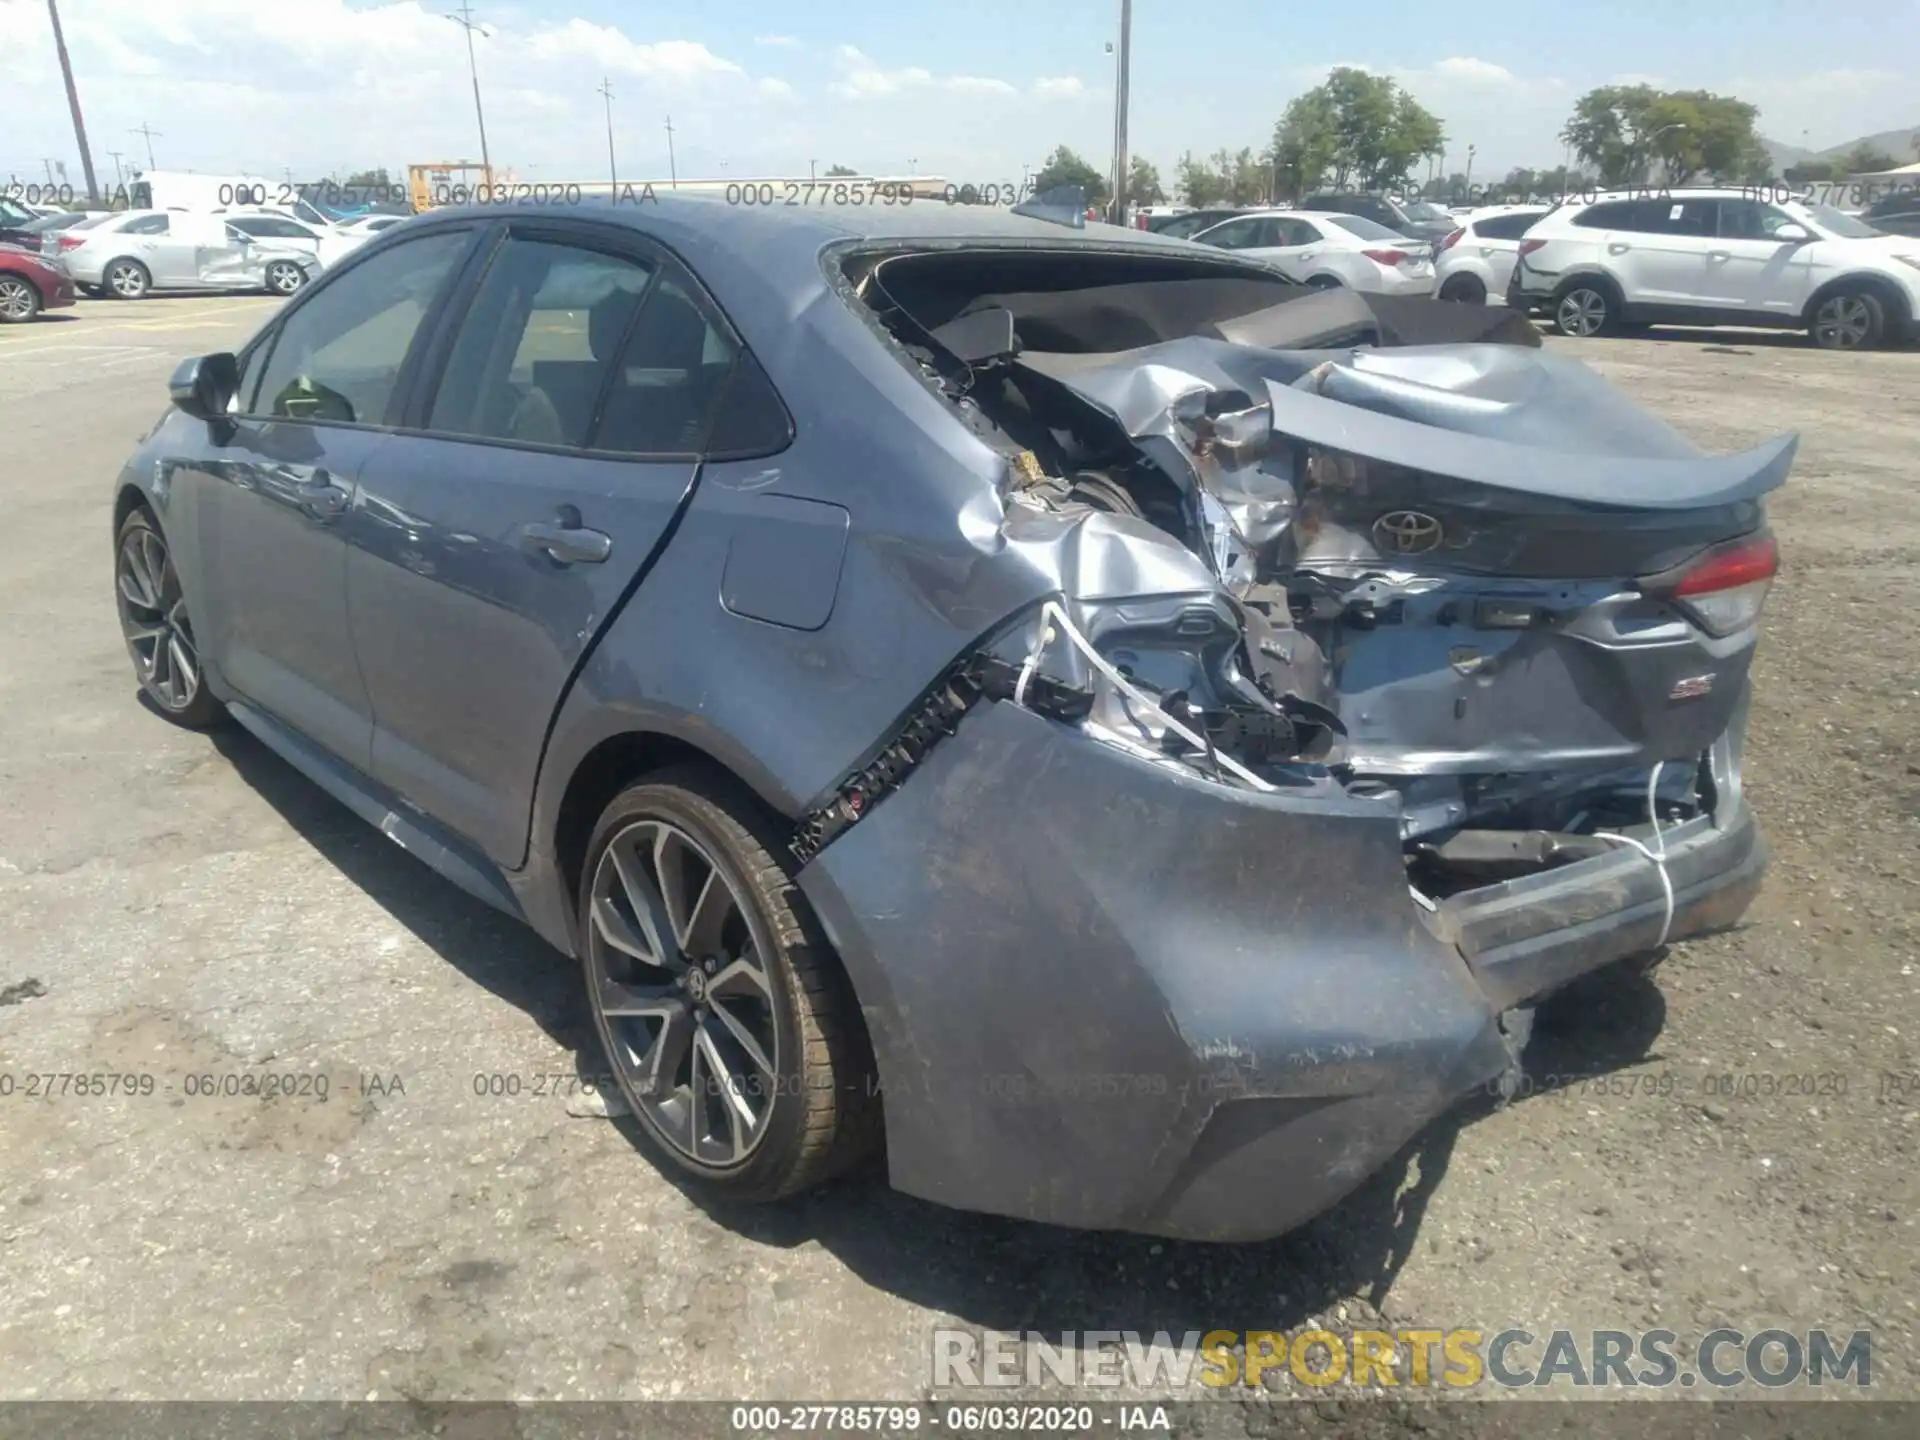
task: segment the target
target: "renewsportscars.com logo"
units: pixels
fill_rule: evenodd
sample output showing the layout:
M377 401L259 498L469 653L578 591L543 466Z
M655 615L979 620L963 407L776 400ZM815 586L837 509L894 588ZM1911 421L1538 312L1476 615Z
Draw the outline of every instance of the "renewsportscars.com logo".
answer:
M1867 1331L1809 1331L1713 1329L1689 1345L1672 1329L1533 1332L1517 1327L1492 1332L1467 1328L1330 1331L1187 1331L1176 1341L1167 1331L1012 1332L933 1330L931 1385L954 1388L1123 1387L1153 1391L1268 1385L1270 1376L1308 1386L1567 1388L1759 1387L1774 1390L1796 1385L1872 1385L1872 1334Z

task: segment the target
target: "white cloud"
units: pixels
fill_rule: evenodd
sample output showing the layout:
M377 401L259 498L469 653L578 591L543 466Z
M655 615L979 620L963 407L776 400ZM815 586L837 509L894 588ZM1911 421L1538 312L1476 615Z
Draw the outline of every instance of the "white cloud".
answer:
M1088 93L1085 84L1076 75L1075 76L1043 77L1034 82L1033 93L1042 99L1078 98Z
M788 100L793 98L796 92L791 84L778 78L767 77L759 80L756 87L761 95L773 100Z
M912 66L891 70L884 69L853 45L840 45L835 52L836 77L829 85L829 92L843 99L860 100L894 96L912 92L936 91L975 95L991 94L1011 96L1018 93L1016 87L1004 80L974 76L937 76L923 67Z
M559 28L535 32L525 40L525 52L546 60L589 59L611 69L642 75L679 78L743 73L740 66L715 54L701 43L679 40L645 43L635 42L616 27L598 25L576 17Z
M1435 75L1470 83L1496 85L1510 85L1516 83L1515 75L1504 66L1472 57L1450 57L1438 61L1432 68Z
M757 46L779 48L801 48L803 44L797 37L783 34L764 34L755 37L754 42Z

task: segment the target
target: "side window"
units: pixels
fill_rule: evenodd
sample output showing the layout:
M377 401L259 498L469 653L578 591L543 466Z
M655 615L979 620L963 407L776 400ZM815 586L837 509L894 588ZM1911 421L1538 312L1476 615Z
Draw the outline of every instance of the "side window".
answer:
M318 289L283 320L264 366L253 412L291 419L376 424L383 423L403 364L417 332L470 242L470 231L452 231L406 241L345 270Z
M1636 230L1644 227L1637 223L1636 218L1639 202L1627 201L1616 201L1592 205L1571 219L1571 224L1580 228Z
M651 266L631 259L553 242L510 237L494 256L452 348L428 418L428 428L441 433L560 446L584 447L592 434L596 412L653 273Z
M704 448L710 459L735 459L769 455L785 448L793 438L793 421L769 379L751 352L742 350L727 383Z
M163 235L169 233L169 217L163 213L141 217L129 222L121 228L123 234L142 235Z
M1475 223L1472 228L1476 235L1483 238L1505 240L1519 239L1542 218L1539 214L1522 213L1489 217Z
M1724 238L1767 240L1782 226L1797 223L1783 211L1757 201L1745 199L1721 199L1718 210L1719 218L1718 235Z
M632 454L694 454L705 448L709 424L735 362L735 346L709 322L701 308L675 277L667 275L645 301L604 398L601 416L590 442L593 449Z
M1258 221L1249 218L1225 222L1200 237L1204 243L1223 249L1241 249L1253 247L1257 243Z
M1710 199L1690 199L1686 200L1656 200L1647 207L1655 213L1660 233L1691 237L1712 237L1716 234L1718 201Z

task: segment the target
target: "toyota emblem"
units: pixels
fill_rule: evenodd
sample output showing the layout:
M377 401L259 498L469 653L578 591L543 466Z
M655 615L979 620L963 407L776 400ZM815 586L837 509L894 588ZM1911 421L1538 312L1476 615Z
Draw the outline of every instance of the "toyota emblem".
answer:
M1401 555L1420 554L1439 547L1444 535L1442 523L1428 514L1407 510L1398 510L1381 515L1372 525L1372 537L1377 548L1383 552Z

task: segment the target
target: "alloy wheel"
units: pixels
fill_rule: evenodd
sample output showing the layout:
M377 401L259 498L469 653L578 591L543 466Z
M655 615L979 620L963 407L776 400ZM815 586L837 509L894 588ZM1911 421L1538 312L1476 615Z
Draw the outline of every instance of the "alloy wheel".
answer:
M588 989L612 1065L636 1112L662 1140L702 1170L731 1170L747 1162L765 1136L780 1084L779 1036L772 985L747 911L734 884L702 843L673 823L642 819L613 835L598 863L588 898Z
M1599 333L1605 326L1608 316L1608 304L1605 296L1592 289L1583 288L1571 291L1561 298L1556 311L1556 324L1564 333L1581 338L1589 338Z
M142 526L129 529L123 536L117 562L116 586L123 633L134 659L138 681L153 701L172 714L187 711L199 695L201 680L200 661L179 581L164 540L153 529Z
M31 319L38 309L38 294L29 283L15 276L0 275L0 322L17 322Z
M1873 328L1872 311L1866 298L1857 294L1846 294L1832 297L1823 302L1816 313L1813 331L1816 342L1823 348L1847 350L1861 348L1866 342Z
M267 280L268 288L278 295L290 295L302 287L305 276L299 267L289 262L277 262L268 269Z
M147 275L136 262L124 261L116 264L107 277L109 286L115 294L124 299L138 299L144 296L148 287Z

